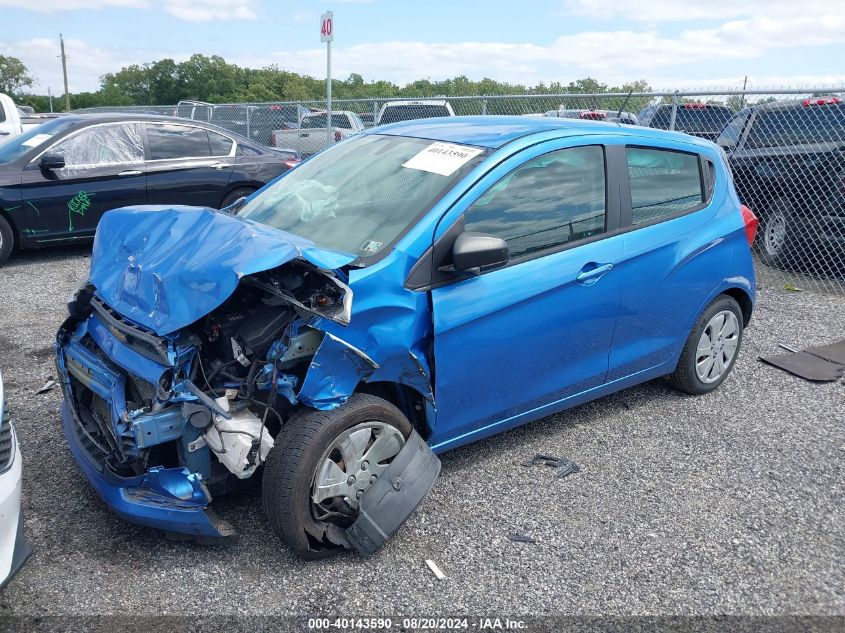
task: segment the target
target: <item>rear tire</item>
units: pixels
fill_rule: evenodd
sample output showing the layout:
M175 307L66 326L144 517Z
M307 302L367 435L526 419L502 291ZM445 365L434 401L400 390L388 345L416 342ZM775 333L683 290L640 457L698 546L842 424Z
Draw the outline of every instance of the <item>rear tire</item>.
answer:
M354 427L362 428L369 424L379 425L383 432L393 429L402 435L401 446L414 429L411 424L398 408L383 399L367 394L355 394L342 407L329 411L303 410L288 421L277 436L273 448L267 458L263 474L262 493L264 510L272 527L281 540L297 554L305 558L320 558L334 554L344 548L330 537L354 522L356 511L349 511L347 516L341 513L348 507L341 497L333 497L335 513L330 521L317 518L316 513L326 506L315 504L312 497L317 479L324 470L326 460L331 459L333 447L339 438L348 437L348 431ZM362 485L365 480L361 473L367 470L367 479L380 470L362 463L354 468ZM341 462L344 474L352 474L344 456Z
M779 268L786 268L794 264L796 253L794 230L794 211L792 203L784 198L779 198L771 203L762 215L758 237L755 243L761 261L765 264Z
M4 263L10 256L14 247L14 233L8 221L0 214L0 264Z
M220 209L223 209L235 203L240 198L248 196L255 192L257 189L245 187L236 189L225 196L221 204Z
M694 395L707 393L714 390L722 383L733 368L740 351L743 333L743 319L742 310L736 300L727 295L720 295L700 315L685 344L675 371L668 377L671 384L678 389Z

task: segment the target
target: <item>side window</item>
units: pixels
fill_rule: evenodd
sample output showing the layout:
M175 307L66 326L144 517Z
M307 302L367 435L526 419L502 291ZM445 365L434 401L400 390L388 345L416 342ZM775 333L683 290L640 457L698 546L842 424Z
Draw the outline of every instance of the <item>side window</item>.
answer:
M465 230L490 234L506 240L513 258L552 248L603 233L605 229L606 197L604 152L600 146L586 146L555 151L531 159L501 179L467 209L464 216Z
M172 159L194 157L207 157L211 155L208 135L205 129L191 126L170 124L147 124L147 134L150 150L150 160Z
M632 224L638 225L678 213L701 205L704 200L698 155L669 150L629 147L626 149L632 200Z
M716 143L725 149L730 150L736 147L740 139L751 111L745 110L736 114L725 127L717 139Z
M138 164L143 162L144 152L140 125L135 123L95 125L56 143L48 152L62 155L65 161L64 173L110 165Z
M233 141L225 136L212 131L208 131L208 136L210 147L211 156L228 156L232 150Z

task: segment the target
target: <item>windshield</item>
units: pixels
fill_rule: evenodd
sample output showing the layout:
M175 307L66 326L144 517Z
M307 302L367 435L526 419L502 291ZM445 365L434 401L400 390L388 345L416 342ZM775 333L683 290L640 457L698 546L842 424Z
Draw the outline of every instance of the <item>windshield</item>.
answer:
M357 137L324 151L289 172L244 204L238 215L306 238L321 247L352 254L364 258L373 256L397 239L403 231L425 212L465 174L483 159L485 151L480 148L398 136L370 135Z
M49 139L73 126L76 121L59 118L36 126L19 135L12 138L0 144L0 163L12 162L20 158L32 150L45 144Z

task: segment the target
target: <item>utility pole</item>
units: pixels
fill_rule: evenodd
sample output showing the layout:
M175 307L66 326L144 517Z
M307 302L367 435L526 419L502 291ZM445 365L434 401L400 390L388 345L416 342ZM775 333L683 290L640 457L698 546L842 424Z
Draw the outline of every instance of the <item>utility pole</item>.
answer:
M50 113L53 113L53 99L50 86L49 88L48 86L48 95L49 101Z
M63 75L64 80L65 102L65 109L68 113L71 108L70 103L70 99L68 87L67 70L66 57L65 53L63 37L60 32L60 37L61 55Z

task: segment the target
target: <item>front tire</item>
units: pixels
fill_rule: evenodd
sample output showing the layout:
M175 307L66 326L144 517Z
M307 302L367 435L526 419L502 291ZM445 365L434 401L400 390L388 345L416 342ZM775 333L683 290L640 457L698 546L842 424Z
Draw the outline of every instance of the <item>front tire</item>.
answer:
M263 475L262 494L265 513L278 537L296 553L305 558L319 558L342 551L341 532L357 518L357 500L399 452L414 428L400 410L383 399L368 394L355 394L342 407L329 411L305 410L293 416L282 428L267 459Z
M669 377L670 383L677 388L688 393L697 395L707 393L716 389L725 379L735 364L741 345L743 333L743 317L741 309L736 300L727 295L719 295L699 317L686 342L675 370Z

